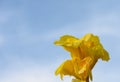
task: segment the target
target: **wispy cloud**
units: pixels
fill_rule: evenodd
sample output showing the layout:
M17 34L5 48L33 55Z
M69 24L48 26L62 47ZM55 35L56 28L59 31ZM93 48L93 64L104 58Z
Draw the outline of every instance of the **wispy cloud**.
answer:
M90 18L87 20L82 21L67 25L59 28L55 28L55 29L44 34L43 33L44 38L47 38L48 40L53 38L57 38L55 37L60 36L65 34L69 34L79 36L83 35L87 33L92 33L102 36L104 35L105 36L119 37L118 38L120 37L119 32L120 28L119 30L119 26L120 26L118 22L119 20L119 15L115 13L110 13L108 14L95 16L95 17Z
M21 69L17 70L13 69L15 70L10 70L6 72L8 73L3 72L5 73L1 76L3 78L0 78L0 82L61 82L61 80L60 79L59 77L55 77L53 68L53 66L51 70L51 67L45 67L41 66L43 67L36 65L36 66L32 66L28 67L24 66L26 67L21 67ZM66 79L62 81L63 82L69 81L68 82L71 80L68 78L64 78Z
M35 65L34 63L34 66L30 66L20 67L20 69L16 69L15 71L15 69L7 71L7 73L5 73L1 76L0 81L1 82L71 82L72 77L68 76L67 77L65 76L63 81L61 81L59 76L55 76L54 74L55 68L53 67L57 67L52 64L48 66L44 67L39 65ZM95 81L99 82L104 81L110 82L109 81L113 82L111 81L119 81L119 72L118 72L115 70L110 72L108 71L106 71L106 74L105 71L106 70L108 69L106 68L107 69L103 69L105 67L102 67L102 69L101 68L97 68L96 70L96 67L94 71L93 69L93 82L97 82Z
M4 45L5 43L9 43L6 45L2 51L1 58L2 66L1 64L0 78L0 82L71 82L71 78L67 77L62 81L60 80L59 76L54 76L54 71L56 66L51 65L53 64L58 65L58 62L62 61L61 60L57 60L57 62L46 61L44 62L49 64L45 65L41 64L42 60L38 61L39 57L44 60L44 58L46 59L47 55L49 60L49 57L54 53L50 51L52 50L55 51L56 49L49 45L47 45L54 40L65 34L68 34L73 35L77 37L80 37L87 33L93 33L100 36L105 36L113 38L113 37L117 37L118 41L120 37L119 33L120 27L119 21L120 21L119 11L112 9L114 10L109 9L106 13L98 13L102 11L101 7L101 3L98 2L96 5L96 3L92 4L96 9L98 11L93 11L89 12L88 4L88 3L85 2L84 9L81 5L83 14L81 14L81 10L80 9L78 13L79 5L79 3L75 8L73 5L69 4L72 9L66 8L64 11L63 8L67 6L67 5L63 6L62 8L59 6L60 10L60 12L58 8L52 9L52 15L50 9L56 6L51 7L52 3L50 5L50 3L46 6L44 1L44 7L41 7L41 5L36 5L36 1L31 2L33 1L26 0L25 2L23 1L18 2L19 1L14 1L9 1L12 3L3 4L3 8L1 8L0 19L0 25L4 32L0 33L0 47ZM99 70L101 69L95 68L98 69L94 73L94 78L93 82L102 82L106 81L108 82L119 81L119 69L116 69L117 68L116 61L117 62L119 62L119 59L115 60L117 59L112 59L113 62L109 62L115 65L113 65L109 64L112 66L116 66L113 70L110 66L108 66L110 71L106 73L103 69ZM113 51L113 53L118 54L119 52L119 44L114 45L114 49L118 51L114 51L112 48L114 43L112 44L109 42L111 44L110 47ZM49 26L49 24L51 28L53 26L54 30L50 28L45 27L45 31L41 32L43 28L41 28L40 27L42 23L47 25L44 26ZM83 18L76 22L77 16L81 16L79 15L83 15ZM36 34L36 29L33 28L37 27L40 28L40 32L38 31ZM70 23L69 18L70 17L74 19ZM59 20L63 20L64 23L58 23ZM59 26L59 24L64 24L59 27L54 27L54 26ZM30 58L30 53L34 59ZM42 54L46 56L42 58ZM96 7L99 3L99 7L100 8ZM87 14L84 10L89 13L91 14ZM57 25L52 25L52 24L57 23ZM90 10L92 10L92 6L91 5ZM71 14L68 17L67 14ZM58 54L63 54L63 52L62 52ZM41 65L37 64L40 62ZM34 46L39 46L37 47L32 47ZM49 47L47 51L45 50ZM25 56L26 52L28 54ZM61 3L60 6L63 2L59 2ZM50 12L48 15L48 11ZM54 58L53 56L53 60L55 60ZM38 58L39 53L40 55ZM104 6L105 7L106 3ZM38 9L41 8L40 10ZM72 11L75 10L77 11ZM72 14L69 13L71 12ZM76 18L75 20L74 17ZM3 35L6 34L5 36ZM115 58L116 54L114 57Z
M97 82L95 81L100 82L110 82L119 81L119 77L120 79L118 71L114 70L112 70L109 72L105 72L105 70L97 70L93 72L93 82ZM109 69L109 68L108 67L108 69Z

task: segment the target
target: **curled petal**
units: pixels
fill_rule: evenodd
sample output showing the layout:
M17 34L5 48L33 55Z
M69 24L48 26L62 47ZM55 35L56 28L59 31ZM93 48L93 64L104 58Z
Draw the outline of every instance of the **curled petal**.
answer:
M78 47L80 43L80 40L79 39L74 37L75 36L65 35L59 38L61 39L56 41L55 40L54 44L64 46L74 47Z
M58 67L55 73L55 75L61 74L60 75L61 79L63 79L63 76L66 75L74 75L74 71L72 61L70 60L66 60L65 62Z

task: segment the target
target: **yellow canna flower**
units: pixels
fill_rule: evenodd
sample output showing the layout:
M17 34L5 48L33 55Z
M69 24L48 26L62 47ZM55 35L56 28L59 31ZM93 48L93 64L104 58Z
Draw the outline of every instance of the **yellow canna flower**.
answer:
M64 75L68 75L73 76L77 79L79 79L79 82L84 82L82 81L89 82L89 77L92 81L92 72L91 74L92 69L98 60L99 59L103 59L101 60L108 61L110 59L109 56L108 52L105 50L99 40L99 37L92 34L86 34L85 36L79 39L80 38L75 38L74 36L66 35L65 35L60 38L61 39L54 42L57 46L58 45L62 46L65 50L69 51L71 56L71 60L67 60L61 64L58 68L55 73L56 75L60 74L61 78L62 79ZM78 80L73 80L73 82L78 82Z

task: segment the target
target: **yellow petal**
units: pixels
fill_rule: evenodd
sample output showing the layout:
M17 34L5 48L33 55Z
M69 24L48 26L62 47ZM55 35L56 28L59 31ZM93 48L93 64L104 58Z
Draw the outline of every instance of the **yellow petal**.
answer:
M70 48L70 46L74 47L78 47L80 43L80 40L79 39L74 37L75 36L65 35L59 38L61 39L56 41L55 40L54 44L64 46L69 46Z
M65 35L60 38L61 39L54 42L57 46L58 45L62 46L65 50L69 51L72 59L70 60L65 61L56 71L55 73L56 75L60 74L61 78L62 79L64 75L71 75L77 78L78 79L80 79L80 81L84 81L86 79L88 80L90 76L91 81L92 79L92 69L98 60L99 59L103 59L101 60L108 61L110 59L109 54L104 48L100 42L99 37L92 34L86 34L86 35L79 39L74 37L75 36Z
M75 57L81 58L83 56L80 56L80 52L79 48L76 48L64 46L64 49L70 52L70 54L72 58L77 58Z
M83 80L85 80L90 74L90 70L92 69L90 69L92 62L92 58L88 57L84 58L83 60L79 60L78 58L73 59L74 69L75 72L77 76L78 77ZM91 75L91 77L92 77L92 76Z
M71 61L72 60L69 60L65 61L62 65L61 63L60 68L59 66L55 73L55 75L61 74L60 75L62 80L63 78L63 76L66 75L73 75L74 73L73 65Z
M82 39L84 43L84 46L81 47L85 47L81 49L84 49L85 53L86 51L88 55L89 55L96 60L97 59L101 58L103 60L108 61L110 58L108 52L103 48L102 44L101 44L98 36L94 36L93 34L86 34ZM86 48L88 49L85 49Z

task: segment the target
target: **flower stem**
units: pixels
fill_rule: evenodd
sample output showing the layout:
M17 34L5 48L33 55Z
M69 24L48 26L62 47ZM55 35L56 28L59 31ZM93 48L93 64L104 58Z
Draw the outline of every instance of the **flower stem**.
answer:
M86 80L82 80L76 79L72 79L72 82L89 82L89 76Z

